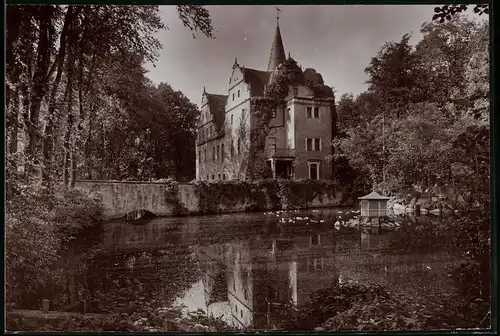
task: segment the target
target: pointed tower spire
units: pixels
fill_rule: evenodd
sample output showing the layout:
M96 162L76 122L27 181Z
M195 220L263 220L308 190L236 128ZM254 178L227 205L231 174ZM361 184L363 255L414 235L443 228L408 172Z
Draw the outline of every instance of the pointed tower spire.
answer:
M286 60L286 56L281 35L279 25L279 15L280 9L276 7L277 13L277 24L274 38L270 54L267 71L274 71L275 68L285 60Z

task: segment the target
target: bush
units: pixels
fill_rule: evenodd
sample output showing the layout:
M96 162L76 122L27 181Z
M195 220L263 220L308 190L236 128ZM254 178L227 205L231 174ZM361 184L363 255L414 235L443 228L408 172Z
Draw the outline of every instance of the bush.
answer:
M288 330L296 330L298 331L311 330L319 326L332 317L336 316L338 313L349 310L355 304L359 303L364 305L368 302L373 302L376 298L386 299L390 296L381 286L377 285L366 286L357 284L333 284L332 286L313 292L306 303L300 307L298 311L289 310L284 318L283 329Z
M75 190L59 189L50 194L43 192L37 184L32 182L24 183L18 181L8 199L6 206L6 253L5 257L6 277L6 294L7 302L14 302L18 305L25 307L36 307L45 288L56 286L57 282L61 280L61 273L57 266L60 259L61 249L64 243L70 240L76 235L93 226L101 219L103 208L97 199L89 198Z
M307 303L297 310L289 309L282 320L282 329L298 331L311 330L318 328L328 331L360 331L421 330L488 327L489 320L486 319L489 305L482 300L477 300L472 304L460 293L447 296L439 301L435 301L430 297L415 297L391 291L379 285L365 285L346 283L348 284L336 284L328 288L322 289L312 293Z

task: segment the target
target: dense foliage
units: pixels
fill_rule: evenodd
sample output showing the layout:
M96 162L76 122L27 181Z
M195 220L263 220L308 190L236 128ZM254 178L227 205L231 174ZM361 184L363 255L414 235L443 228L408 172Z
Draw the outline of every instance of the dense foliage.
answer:
M488 167L489 141L488 133L489 114L488 37L488 27L486 23L479 23L456 16L446 24L428 23L422 26L423 39L413 48L409 43L409 35L404 35L400 42L387 43L366 69L368 76L369 90L356 97L346 94L340 98L337 109L339 135L334 143L336 150L335 160L349 164L359 174L351 177L353 182L362 177L366 183L388 191L398 191L407 186L421 186L424 190L437 184L442 186L447 184L460 185L473 176L479 180L489 175L480 166ZM476 138L475 133L485 135ZM345 175L337 177L345 180Z
M306 209L313 206L313 200L320 203L331 204L333 198L339 206L348 199L348 193L343 193L341 199L337 199L337 187L335 183L331 181L315 180L282 180L268 179L266 180L258 180L250 182L241 180L212 182L198 181L194 184L199 198L199 209L200 213L215 213L231 211L263 211L281 209Z
M444 5L439 7L435 7L434 10L435 13L432 19L435 20L439 20L440 23L442 23L446 20L451 20L455 14L460 13L467 10L470 5L464 4L453 4L449 5ZM489 14L489 4L474 4L473 12L479 15Z
M61 256L60 251L76 236L95 224L102 217L103 209L98 199L92 199L75 191L59 189L49 196L39 194L39 189L35 189L32 185L18 183L15 195L7 200L6 209L7 218L5 231L6 237L6 253L5 257L6 277L6 296L7 302L14 302L23 307L38 307L40 297L49 289L58 289L65 292L65 277L61 274L60 261Z
M130 178L139 179L169 177L191 179L193 175L194 149L194 125L198 109L182 94L164 83L156 87L145 77L144 62L155 62L161 44L155 36L156 32L166 28L161 20L158 6L70 5L8 5L7 10L6 82L7 158L16 169L7 172L10 178L17 173L23 177L40 179L47 190L59 181L72 186L77 178L125 179ZM208 11L202 6L178 5L179 16L184 25L209 37L213 37Z
M450 274L462 292L453 308L456 317L468 310L477 312L468 320L483 326L488 325L490 273L490 210L489 183L490 179L489 78L489 54L488 23L473 21L454 14L444 23L425 23L421 29L423 37L415 46L409 44L409 35L404 35L399 42L386 43L365 70L368 76L368 90L355 97L347 94L341 97L337 108L339 135L333 142L336 149L334 159L348 169L342 173L338 171L337 179L362 187L369 185L388 194L404 196L411 195L416 191L443 198L438 203L458 211L459 216L452 216L443 226L421 225L419 229L424 241L439 243L435 238L447 236L452 242L453 250L465 259L463 265ZM355 326L340 320L359 315L366 310L371 315L376 309L360 306L333 320L332 329L337 330L343 326ZM401 248L408 248L418 243L418 239L412 235L401 241ZM361 328L379 330L389 326L381 322L378 327L372 324ZM405 237L404 229L399 233ZM396 323L397 328L405 327Z
M161 19L158 6L75 5L8 5L6 19L6 237L7 301L28 308L35 308L47 292L66 292L67 274L61 274L60 262L68 241L99 222L103 211L99 200L87 197L71 189L78 178L95 179L145 179L171 177L181 181L194 177L194 127L198 110L182 93L163 83L155 87L146 77L143 63L155 61L162 43L154 36L159 31L166 28ZM201 5L178 5L179 17L185 26L213 38L213 31L208 11Z

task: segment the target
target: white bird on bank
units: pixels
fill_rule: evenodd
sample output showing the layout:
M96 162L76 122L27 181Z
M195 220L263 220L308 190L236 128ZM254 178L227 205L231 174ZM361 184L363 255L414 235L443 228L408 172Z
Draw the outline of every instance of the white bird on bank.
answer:
M337 220L334 224L335 229L339 230L341 225L340 224L339 220L338 222Z

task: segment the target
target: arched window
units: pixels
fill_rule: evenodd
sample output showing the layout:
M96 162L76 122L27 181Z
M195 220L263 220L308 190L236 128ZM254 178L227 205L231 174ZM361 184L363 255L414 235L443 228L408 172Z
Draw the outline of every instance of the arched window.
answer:
M308 162L309 178L310 179L316 180L319 179L319 166L320 166L319 162Z

